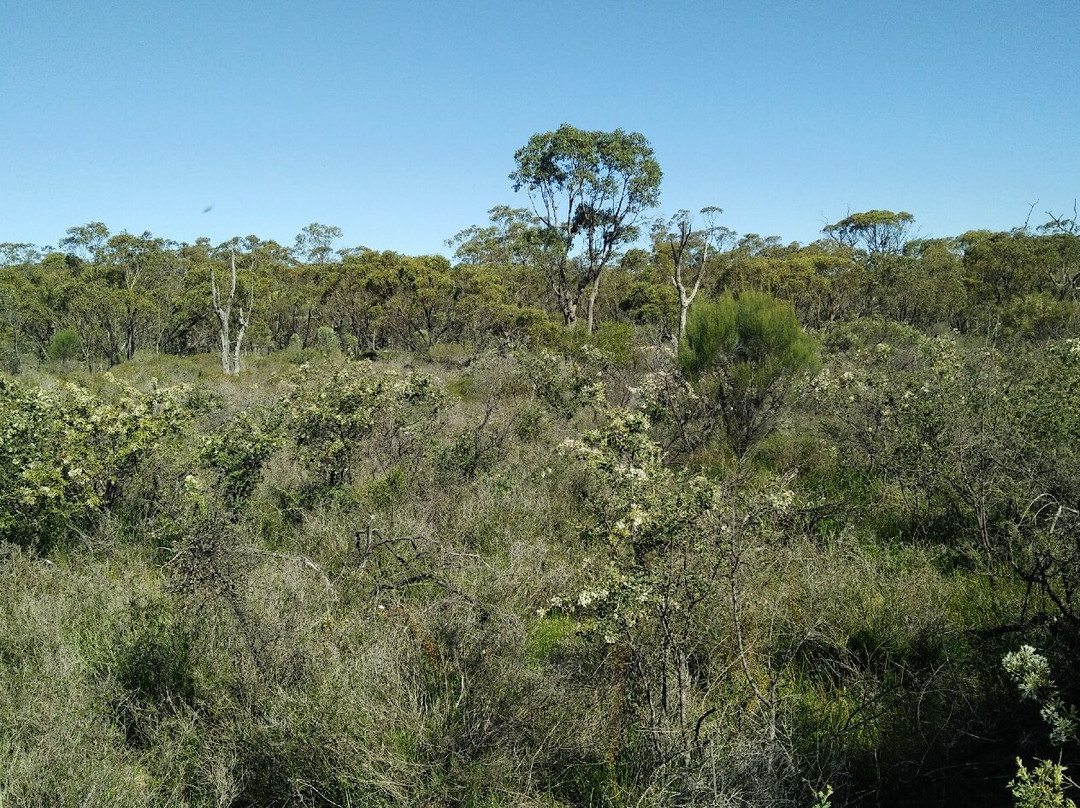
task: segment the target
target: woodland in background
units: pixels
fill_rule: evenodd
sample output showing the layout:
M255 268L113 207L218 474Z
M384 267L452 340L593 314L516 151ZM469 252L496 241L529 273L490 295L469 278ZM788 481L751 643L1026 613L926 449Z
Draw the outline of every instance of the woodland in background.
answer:
M724 230L719 209L615 224L594 205L568 221L540 223L544 209L504 208L450 240L455 259L338 248L339 230L313 223L288 247L251 236L216 245L109 232L100 222L70 229L57 249L3 244L0 274L0 577L0 801L6 806L692 806L1069 805L1080 687L1080 235L1074 218L947 239L914 239L911 214L876 211L847 215L810 246ZM569 245L592 226L599 237L578 252ZM560 149L581 132L547 133Z
M496 350L560 342L558 300L531 257L525 233L532 215L528 210L497 207L489 225L470 228L451 239L456 261L439 256L410 256L361 248L333 249L341 231L324 225L310 224L290 248L249 235L213 247L206 239L182 245L151 235L111 234L101 222L69 229L59 251L20 244L0 244L0 289L5 335L2 355L9 371L16 372L26 358L73 360L100 371L134 357L137 351L188 356L217 350L220 326L211 306L211 270L226 276L231 258L237 267L236 303L251 313L244 346L246 354L316 347L320 334L337 339L348 356L374 350ZM1062 338L1073 334L1080 274L1080 241L1071 220L1058 219L1035 231L1026 228L1000 233L972 231L955 238L905 240L890 251L872 251L863 234L825 239L806 246L751 234L740 237L722 228L694 232L683 263L698 262L708 243L720 243L704 258L704 294L758 290L793 303L802 325L813 331L865 317L884 318L931 333L948 333L994 341ZM650 343L677 335L680 307L672 276L680 221L694 222L686 212L655 227L653 249L630 248L605 271L596 297L596 328L614 333L635 326Z

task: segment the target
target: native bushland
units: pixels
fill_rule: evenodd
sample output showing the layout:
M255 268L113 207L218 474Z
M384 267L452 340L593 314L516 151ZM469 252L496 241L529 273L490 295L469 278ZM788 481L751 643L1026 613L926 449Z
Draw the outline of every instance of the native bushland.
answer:
M8 244L0 253L0 795L3 805L200 806L586 806L1010 804L1067 804L1077 752L1073 706L1080 702L1080 386L1076 228L1059 216L1041 228L914 239L911 214L877 210L846 216L808 246L723 229L718 207L650 222L661 173L641 135L561 129L534 137L517 155L513 184L531 194L532 209L493 206L490 221L457 234L455 259L340 247L341 230L313 222L288 247L252 236L216 245L112 233L100 222L70 229L57 250Z

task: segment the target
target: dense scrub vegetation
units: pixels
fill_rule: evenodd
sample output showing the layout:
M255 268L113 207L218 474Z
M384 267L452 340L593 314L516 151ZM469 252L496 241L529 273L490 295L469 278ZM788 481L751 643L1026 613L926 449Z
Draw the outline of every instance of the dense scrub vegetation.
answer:
M1043 228L911 241L909 214L857 213L825 229L828 239L806 246L694 227L688 213L653 228L652 250L631 247L585 264L525 210L494 208L491 222L455 236L456 260L333 248L337 230L312 224L290 249L249 236L217 247L108 232L100 223L71 229L58 251L8 244L0 277L4 373L0 386L0 800L5 806L772 805L1057 804L1077 752L1074 704L1080 702L1080 235L1060 216ZM227 294L246 333L240 374L221 360L221 315ZM591 329L571 315L587 296ZM560 289L550 279L585 272Z

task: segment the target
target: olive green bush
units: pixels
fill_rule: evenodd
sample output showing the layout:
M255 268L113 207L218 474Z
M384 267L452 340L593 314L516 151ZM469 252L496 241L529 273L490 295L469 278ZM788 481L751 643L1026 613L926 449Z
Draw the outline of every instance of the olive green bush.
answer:
M33 388L12 379L0 379L0 538L30 546L46 546L62 542L74 531L89 530L95 516L116 506L126 483L135 475L140 464L160 449L163 442L179 433L194 415L193 410L185 404L185 389L156 388L146 393L112 378L113 395L101 397L75 384L63 384L51 389Z
M679 347L678 362L681 371L692 383L706 410L706 417L722 430L730 449L740 457L772 430L796 383L816 368L816 342L802 328L791 305L766 294L747 290L737 296L728 293L716 303L702 302L690 310L686 334Z
M362 459L376 446L378 455L367 459L384 473L406 455L418 438L417 430L439 410L441 395L429 377L416 373L400 374L392 370L374 368L367 363L347 362L339 367L304 367L293 379L294 393L286 402L289 420L287 428L298 450L301 461L312 476L315 485L330 488L354 482Z
M246 410L236 415L231 422L204 437L198 458L217 474L217 486L224 501L232 508L237 508L250 497L262 476L264 465L284 441L282 407L265 412Z

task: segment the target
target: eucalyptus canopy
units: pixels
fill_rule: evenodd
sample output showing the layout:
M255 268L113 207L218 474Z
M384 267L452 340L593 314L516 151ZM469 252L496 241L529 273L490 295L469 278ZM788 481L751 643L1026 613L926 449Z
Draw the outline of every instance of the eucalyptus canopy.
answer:
M648 140L640 133L585 131L566 124L554 131L534 135L525 146L515 153L517 168L510 176L515 191L527 189L538 224L530 233L532 246L551 286L567 326L576 323L580 301L585 289L592 287L589 305L589 328L593 327L593 306L599 286L600 275L618 247L638 237L636 223L641 214L657 204L662 173Z
M909 238L915 216L905 211L872 210L851 214L837 222L823 227L823 232L838 242L854 249L862 249L873 259L882 255L901 253Z

